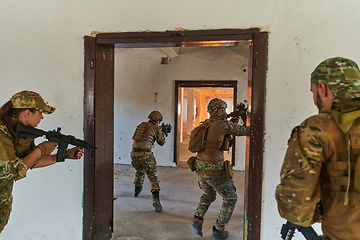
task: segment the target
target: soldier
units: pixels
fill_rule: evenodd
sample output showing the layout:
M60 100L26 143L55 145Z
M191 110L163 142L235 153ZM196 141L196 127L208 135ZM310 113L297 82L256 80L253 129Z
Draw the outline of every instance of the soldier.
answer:
M311 74L311 87L314 103L319 110L319 114L310 117L293 129L288 143L288 147L280 174L281 182L277 187L275 195L278 205L279 212L282 217L295 224L307 227L316 222L322 222L323 238L334 240L360 240L360 234L359 230L360 224L360 167L360 98L360 76L358 64L349 59L337 57L328 59L319 64Z
M207 108L211 118L205 120L203 124L209 124L205 141L205 148L197 153L195 161L195 170L199 186L203 192L199 204L195 213L193 223L190 229L195 236L202 237L202 228L204 216L211 204L216 198L216 193L220 194L223 200L223 204L220 210L220 213L212 230L212 240L218 240L226 239L229 234L227 230L225 230L225 226L229 221L232 215L237 199L236 189L232 178L227 178L224 165L224 156L223 152L225 147L224 140L227 134L238 136L244 136L246 133L246 126L237 124L238 120L232 119L234 122L227 120L227 115L226 111L227 105L222 99L214 98L209 103ZM228 168L227 170L231 172Z
M134 184L135 184L134 197L138 197L141 191L144 180L145 174L146 173L148 177L150 182L153 199L153 204L156 212L162 212L162 207L159 198L159 193L160 189L156 166L156 160L151 150L153 145L155 141L162 147L165 143L165 135L162 131L159 125L163 118L162 114L158 111L153 111L148 115L149 122L143 122L137 127L133 136L133 148L131 153L132 165L136 170Z
M10 100L3 105L0 109L0 194L1 198L0 213L0 233L8 222L12 206L12 191L14 182L25 177L28 169L44 167L56 163L56 154L50 155L57 145L56 143L45 141L35 147L34 138L18 139L14 131L15 124L20 123L27 126L36 127L43 118L43 113L50 114L54 112L56 108L47 105L39 94L29 91L22 91L12 96ZM83 150L76 147L66 151L70 159L78 159L82 156Z

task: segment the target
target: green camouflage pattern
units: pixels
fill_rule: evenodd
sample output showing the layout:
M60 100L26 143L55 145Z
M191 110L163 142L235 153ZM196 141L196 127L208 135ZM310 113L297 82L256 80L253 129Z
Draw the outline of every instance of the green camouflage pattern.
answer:
M0 194L1 198L0 211L0 233L7 223L9 219L10 213L12 208L12 204L13 198L12 193L13 185L14 181L24 178L26 175L27 167L25 161L17 156L16 152L22 153L28 149L24 149L26 148L20 150L15 148L13 143L13 139L6 126L0 122Z
M131 152L132 165L135 169L136 170L134 182L135 186L142 186L144 181L145 176L145 172L146 174L149 179L151 188L151 192L160 191L159 181L158 179L157 172L156 161L155 157L152 152Z
M226 224L228 224L233 213L235 206L237 202L237 197L236 188L232 179L228 179L224 176L209 176L197 173L196 174L200 189L202 189L203 193L201 197L197 208L194 216L204 217L206 213L212 202L216 201L216 196L217 192L223 199L223 203L218 217L215 224L216 228L221 231L225 229ZM216 169L216 164L209 164L213 166L206 167L203 163L201 165L206 169Z
M209 171L213 171L224 170L224 161L211 162L203 161L196 159L195 164L195 168L199 170Z
M360 98L360 87L359 89L360 81L360 77L359 68L357 64L352 60L340 57L336 57L334 58L330 58L324 61L317 66L311 75L311 82L316 84L323 83L328 86L332 93L334 93L336 97L345 99Z
M319 181L322 165L321 156L326 136L326 132L329 122L329 113L321 113L307 119L298 126L293 129L288 144L288 148L285 156L280 175L281 183L277 186L275 196L278 203L278 209L281 216L293 223L303 226L309 226L315 222L319 214L315 212L318 202L320 202L321 192Z
M37 110L39 110L46 114L50 114L54 112L55 108L46 104L44 100L38 93L30 91L22 91L13 95L10 100L13 105L13 108L20 109L24 109L33 108Z

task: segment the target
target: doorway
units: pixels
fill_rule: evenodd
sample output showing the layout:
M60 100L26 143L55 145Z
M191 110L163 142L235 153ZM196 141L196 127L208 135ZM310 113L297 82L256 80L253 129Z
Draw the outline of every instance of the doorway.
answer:
M249 157L245 164L245 194L244 239L260 239L261 207L263 152L265 86L267 59L267 40L268 34L257 29L236 30L228 29L226 30L182 31L123 33L102 33L92 37L85 36L85 57L84 130L85 140L92 140L99 150L90 153L85 151L84 172L84 230L83 239L110 239L112 230L113 208L113 153L114 105L114 44L133 43L167 43L179 46L185 43L208 41L235 41L248 40L250 49L249 58L249 76L251 96L249 103L251 103L250 130L250 135L247 141Z
M175 105L178 106L175 112L175 116L177 116L177 120L175 124L175 143L174 162L176 162L177 166L186 166L188 157L195 155L188 150L188 146L191 130L209 117L209 114L206 109L210 100L214 98L220 98L226 102L228 107L227 110L228 113L232 112L237 101L237 81L175 81ZM236 141L228 151L224 152L224 158L232 161L232 166L236 166L235 155L235 149Z

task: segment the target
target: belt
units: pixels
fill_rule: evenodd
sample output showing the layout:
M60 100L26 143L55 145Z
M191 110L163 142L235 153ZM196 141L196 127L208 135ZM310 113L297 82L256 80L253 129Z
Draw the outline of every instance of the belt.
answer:
M151 152L151 149L136 148L133 148L133 151L136 152Z
M208 171L202 170L197 169L196 171L197 173L206 175L211 176L223 176L223 170Z

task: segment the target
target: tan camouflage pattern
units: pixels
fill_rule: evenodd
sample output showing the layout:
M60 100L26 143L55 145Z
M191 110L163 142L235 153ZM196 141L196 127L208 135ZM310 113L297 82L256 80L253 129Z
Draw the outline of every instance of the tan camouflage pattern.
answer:
M38 93L30 91L22 91L13 95L10 100L13 105L13 108L20 109L35 108L33 109L39 110L46 114L50 114L54 112L55 108L46 104L44 100Z
M134 182L135 186L142 186L144 179L146 173L150 181L151 188L151 192L160 191L159 181L158 179L156 165L156 159L152 152L136 152L132 151L131 154L132 164L136 171L135 176ZM155 142L162 146L165 144L165 134L161 131L161 127L152 122L142 122L136 129L133 138L133 148L148 149L152 149L153 145Z
M151 188L151 192L157 191L161 191L160 190L159 182L157 174L156 161L155 157L152 152L135 152L131 152L132 165L135 169L136 170L134 182L135 186L142 186L144 181L145 176L145 172L149 179Z
M197 209L196 208L195 216L204 217L206 213L212 202L216 201L216 195L217 193L222 197L223 201L222 207L220 208L220 212L218 217L215 223L216 228L221 231L225 229L225 227L229 222L233 213L235 206L237 202L237 197L236 188L232 179L228 179L224 176L209 176L197 173L196 174L197 178L200 189L202 189L203 193L200 199ZM207 169L212 169L214 166L209 167L203 166ZM213 165L211 162L207 164Z
M161 127L160 127L152 122L143 122L139 125L138 125L135 131L132 139L134 140L133 143L133 148L144 148L149 149L153 147L154 142L158 143L162 147L165 143L165 134L161 131Z
M8 222L12 206L12 190L14 181L24 178L26 175L27 167L25 161L17 156L15 152L22 152L28 149L22 149L20 150L15 148L13 143L13 139L6 126L0 122L0 194L1 198L0 211L0 233Z
M206 145L205 149L197 153L197 159L213 162L218 161L224 161L223 147L225 135L244 136L246 135L246 126L237 124L227 120L225 117L221 117L216 115L212 115L209 119L205 120L205 122L210 122L210 127L209 127L206 139Z
M227 106L226 102L221 99L215 98L209 102L208 107L207 106L208 111L211 115L224 116L226 115L226 110Z
M232 179L226 178L224 166L224 161L223 146L225 135L228 134L236 136L246 136L246 126L239 125L227 120L226 119L225 115L218 116L216 113L204 122L210 122L210 125L206 139L206 148L200 152L197 153L195 164L195 168L199 170L214 171L223 170L224 174L221 176L212 176L196 173L197 178L200 189L202 189L203 193L201 197L194 216L204 217L211 203L215 201L217 192L222 197L223 203L218 217L215 223L215 227L220 231L224 230L226 225L230 220L237 201L237 197L236 188ZM221 99L220 105L224 103ZM214 101L218 103L218 99Z
M319 179L322 165L321 158L322 147L324 144L326 136L326 122L327 118L322 115L321 117L313 117L309 118L292 130L291 136L288 142L288 147L280 174L281 182L276 189L276 198L278 202L278 209L281 216L293 223L303 226L309 226L315 222L314 217L315 209L318 202L320 202L320 188Z
M163 119L163 115L158 111L153 111L148 115L148 119L153 122L156 122L160 120L161 122Z
M360 87L359 89L360 81L360 77L359 68L357 64L352 60L340 57L336 57L334 58L330 58L324 61L317 66L311 75L311 82L316 84L323 83L328 86L331 91L339 98L348 99L356 98L360 97Z
M288 147L280 174L281 181L276 190L275 195L278 205L278 209L281 216L289 221L302 226L309 226L317 220L320 212L316 205L321 202L324 210L322 224L323 235L334 240L342 240L347 239L360 240L360 200L360 193L354 188L355 166L357 158L360 154L360 118L356 119L349 131L350 147L350 166L347 157L347 137L341 127L340 122L335 121L334 115L341 119L351 111L358 111L360 107L360 101L343 100L335 98L332 103L322 109L320 113L307 119L293 130L288 143ZM349 185L349 204L344 200ZM348 106L343 109L338 106ZM350 181L348 186L349 175Z

